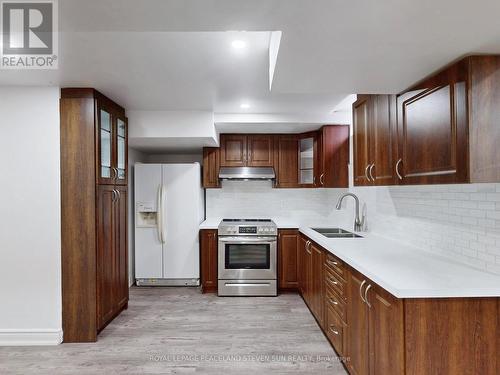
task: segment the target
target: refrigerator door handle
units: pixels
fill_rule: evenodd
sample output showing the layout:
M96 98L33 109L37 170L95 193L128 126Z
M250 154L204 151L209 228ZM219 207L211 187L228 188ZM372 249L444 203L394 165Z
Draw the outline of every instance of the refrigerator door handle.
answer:
M163 187L161 184L158 189L158 195L157 200L158 198L157 205L157 225L158 235L160 243L164 243L162 235L163 234L162 229L162 191Z
M161 227L161 231L162 243L165 244L166 242L166 234L165 227L166 219L165 221L166 213L166 206L165 202L166 200L166 195L165 190L163 185L162 184L161 191L161 212L162 218Z

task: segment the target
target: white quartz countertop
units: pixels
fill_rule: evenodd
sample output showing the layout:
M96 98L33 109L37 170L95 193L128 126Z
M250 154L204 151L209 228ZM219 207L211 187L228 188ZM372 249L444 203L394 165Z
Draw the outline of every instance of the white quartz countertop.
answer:
M403 243L372 234L360 233L365 238L327 238L308 227L301 227L300 231L312 240L388 291L395 296L400 298L477 297L500 297L500 276L476 269L454 261L452 259L437 255Z
M397 297L402 298L477 297L500 297L500 276L471 267L434 253L428 252L416 247L370 233L360 233L364 238L327 238L311 229L315 225L301 226L289 219L283 218L272 218L280 229L298 228L306 236ZM200 225L200 229L217 229L222 218L209 218ZM330 227L322 223L320 227ZM347 226L343 229L351 230Z

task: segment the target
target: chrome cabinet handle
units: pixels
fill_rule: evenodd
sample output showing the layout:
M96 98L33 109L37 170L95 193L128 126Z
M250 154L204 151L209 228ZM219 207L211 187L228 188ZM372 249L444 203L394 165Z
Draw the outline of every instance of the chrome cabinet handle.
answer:
M334 279L330 277L329 279L328 277L329 282L330 282L335 285L338 285L338 282Z
M370 168L371 164L368 164L365 169L365 176L368 181L371 181L369 176L368 173L368 169Z
M369 301L368 298L368 293L369 289L373 286L371 285L372 284L368 285L366 289L365 288L364 299L369 308L373 307L372 306Z
M400 158L397 162L395 168L396 173L398 178L401 180L403 180L403 176L400 174L399 169L400 163L402 162L402 158Z
M327 258L327 263L335 266L338 266L338 262L336 261L332 261L328 259Z
M366 282L366 280L363 280L362 284L361 282L359 293L360 293L360 297L362 300L362 301L366 303L366 301L363 297L363 294L362 289L364 285Z
M117 200L118 202L121 198L121 192L118 190L116 190L117 194Z
M324 174L323 172L320 176L320 184L323 185L324 185Z
M335 327L336 326L330 325L330 329L332 332L333 333L336 335L339 335L339 331L338 331L334 329Z
M335 305L338 305L338 302L332 298L329 299L330 303L331 303Z
M116 200L116 191L114 188L112 191L112 202L114 203Z
M375 180L375 178L374 178L372 173L373 169L375 166L375 164L371 164L369 171L369 175L372 181L374 182Z
M306 243L306 251L309 253L307 254L311 254L310 248L311 242L309 239Z

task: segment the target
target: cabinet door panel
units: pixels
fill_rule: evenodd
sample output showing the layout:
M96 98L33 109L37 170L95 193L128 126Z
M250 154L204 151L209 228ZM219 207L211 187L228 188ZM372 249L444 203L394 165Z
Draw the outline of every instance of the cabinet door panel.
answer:
M368 307L362 300L360 296L360 289L361 285L364 280L363 276L357 272L351 270L348 273L347 291L348 295L347 313L348 321L348 326L347 355L350 359L348 366L352 374L361 375L369 375L369 351L368 328Z
M114 169L115 161L115 141L114 143L115 132L112 114L109 110L97 104L96 103L97 109L96 117L97 115L96 128L97 156L96 160L97 166L97 175L98 183L103 184L114 184L115 173Z
M418 86L413 90L398 96L398 119L399 157L402 161L400 171L403 177L401 183L406 184L457 183L468 181L467 108L467 97L465 80L466 70L461 64L452 67Z
M359 95L357 100L353 105L353 137L354 159L354 184L358 186L369 185L370 181L368 179L368 170L370 162L369 133L370 113L371 97L368 95Z
M247 165L254 167L273 167L273 136L269 135L248 135L247 141L248 153L248 161Z
M114 230L114 209L115 190L114 186L104 185L98 187L97 222L97 303L98 329L102 328L112 317L115 311L115 298L114 287L117 276Z
M298 262L297 266L298 272L298 284L300 293L304 296L305 292L306 274L305 276L306 253L306 244L307 240L300 234L298 244Z
M367 294L367 299L371 306L369 309L369 336L370 340L369 345L369 366L371 375L398 375L404 373L404 337L403 314L403 302L381 288L373 285Z
M278 245L279 249L279 288L286 290L296 290L298 286L297 268L298 242L298 230L279 230L279 241Z
M277 143L275 151L275 165L277 176L276 187L298 187L299 185L298 175L299 165L299 146L298 137L294 136L277 136Z
M374 102L373 124L370 135L370 143L372 146L372 152L371 161L374 165L371 169L370 174L375 179L374 183L377 185L390 185L395 183L395 169L397 158L396 105L396 99L394 95L375 95Z
M216 188L220 187L219 175L220 157L220 152L219 148L213 147L204 147L203 150L203 188Z
M324 263L323 252L320 248L313 244L311 247L312 256L311 273L312 303L312 308L313 312L321 327L324 328L324 288L323 265Z
M218 278L217 261L218 257L217 240L217 230L200 230L200 249L201 271L201 284L203 293L216 292L217 290Z
M348 187L349 181L348 173L349 157L349 125L329 125L322 128L320 155L321 162L320 163L322 172L320 176L319 184L323 187L331 188Z
M223 134L225 135L221 135L221 155L220 165L226 167L237 167L246 166L247 160L247 135L227 135Z
M128 238L127 234L128 230L127 225L127 211L128 201L127 197L128 193L126 187L117 186L116 189L119 193L115 203L114 218L114 226L116 246L115 252L116 258L115 260L117 272L114 286L116 298L115 299L117 308L123 307L128 301L129 294L128 281Z
M115 134L116 154L116 161L115 165L116 169L116 184L121 185L127 185L128 177L128 121L125 117L121 117L117 116L114 124L116 128Z

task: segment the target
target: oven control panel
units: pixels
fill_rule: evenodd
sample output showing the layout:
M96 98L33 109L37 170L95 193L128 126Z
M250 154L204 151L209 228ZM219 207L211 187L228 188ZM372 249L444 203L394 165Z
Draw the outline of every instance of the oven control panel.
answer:
M250 226L244 227L246 226L240 226L239 229L239 233L244 234L256 234L257 232L257 227L255 226Z

